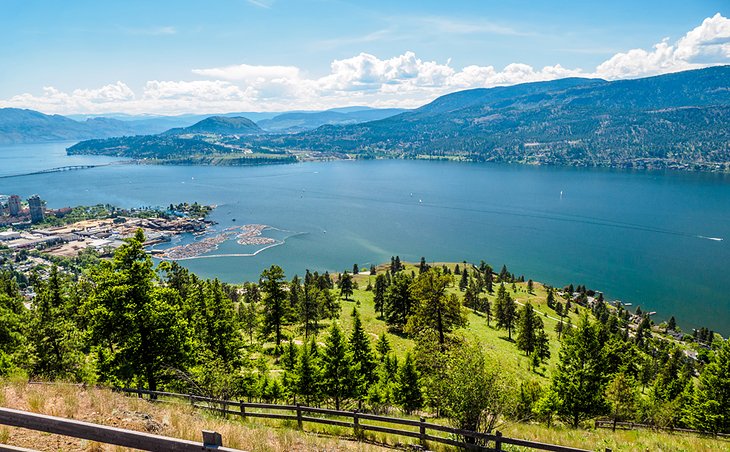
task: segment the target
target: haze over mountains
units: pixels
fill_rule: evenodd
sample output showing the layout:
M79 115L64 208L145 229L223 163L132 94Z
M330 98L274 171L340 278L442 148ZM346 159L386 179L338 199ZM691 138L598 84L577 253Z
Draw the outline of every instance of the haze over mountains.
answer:
M80 140L139 135L154 135L173 129L185 128L211 117L211 115L149 116L138 116L122 114L114 114L101 117L85 115L46 115L38 111L10 108L0 108L0 144L8 144ZM263 132L296 132L308 130L324 125L354 124L389 117L407 110L401 109L377 109L366 107L348 107L323 111L303 111L279 113L275 112L242 112L221 114L217 117L242 117L253 122L257 121ZM231 130L222 134L234 134L236 130Z

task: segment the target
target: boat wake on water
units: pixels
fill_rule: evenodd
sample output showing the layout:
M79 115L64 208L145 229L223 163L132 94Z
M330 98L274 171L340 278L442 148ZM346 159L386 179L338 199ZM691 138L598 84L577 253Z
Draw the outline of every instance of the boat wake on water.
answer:
M710 240L712 241L716 241L720 242L724 240L723 238L717 237L710 237L699 235L698 235L695 237L702 239Z

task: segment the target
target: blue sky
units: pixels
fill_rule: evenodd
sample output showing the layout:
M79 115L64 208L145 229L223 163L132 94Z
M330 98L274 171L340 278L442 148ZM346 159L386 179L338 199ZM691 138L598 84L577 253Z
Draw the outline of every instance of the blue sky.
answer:
M118 112L168 114L334 107L348 105L417 106L442 94L466 88L501 85L576 75L614 79L643 76L716 64L730 64L730 3L726 1L623 1L601 2L454 1L382 2L252 0L188 1L72 1L4 0L0 7L0 106L32 108L51 113L101 113Z

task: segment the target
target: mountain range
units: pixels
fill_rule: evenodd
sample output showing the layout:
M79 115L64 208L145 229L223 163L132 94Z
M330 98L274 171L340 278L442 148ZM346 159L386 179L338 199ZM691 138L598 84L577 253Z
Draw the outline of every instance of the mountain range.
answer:
M421 158L453 158L480 161L642 168L673 168L729 171L730 167L730 65L639 79L615 81L574 78L486 89L467 90L443 96L420 108L381 120L343 127L326 126L304 133L251 138L259 145L285 149L321 150L366 156Z
M213 116L207 115L154 116L144 115L110 114L102 117L90 115L48 115L32 110L9 108L0 108L0 145L9 144L61 141L73 141L114 137L157 134L175 129L174 135L179 133L179 129L188 127L211 117L229 118L240 117L252 122L257 121L260 128L255 133L272 132L294 132L314 129L325 124L336 125L353 124L385 118L406 111L402 109L377 109L366 107L348 107L323 111L271 112L255 112L227 113ZM236 130L221 131L211 133L235 134L250 133Z
M558 165L640 168L667 168L730 171L730 65L637 79L614 81L583 78L570 78L502 87L466 90L442 96L415 110L379 110L354 107L317 112L292 112L261 119L256 123L246 118L226 115L207 118L189 127L174 128L161 134L83 142L70 148L69 152L140 157L158 157L227 152L253 152L261 154L285 154L291 151L304 151L309 158L318 155L366 158L429 158ZM47 117L73 127L99 125L105 134L111 134L119 126L117 119L87 119L84 123L54 116ZM185 137L198 140L186 142Z

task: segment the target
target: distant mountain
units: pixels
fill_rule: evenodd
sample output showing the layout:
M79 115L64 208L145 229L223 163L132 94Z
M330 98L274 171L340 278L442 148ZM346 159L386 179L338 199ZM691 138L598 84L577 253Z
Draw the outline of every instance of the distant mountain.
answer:
M61 115L47 115L33 110L9 108L1 108L0 113L0 144L28 143L37 142L66 141L126 135L132 135L158 133L163 130L153 124L149 124L144 122L124 121L108 118L89 118L83 121L77 121Z
M263 129L270 132L286 132L290 133L314 129L323 125L348 125L383 119L405 112L405 109L376 109L365 107L345 107L317 112L291 112L278 115L270 119L259 120L257 124Z
M171 129L163 133L163 135L191 135L200 134L223 135L247 135L263 133L263 130L254 122L244 117L233 117L213 116L202 120L188 127Z
M468 90L443 96L418 109L380 120L349 126L322 126L315 130L296 134L260 137L252 140L259 146L314 151L324 150L371 156L399 157L458 158L466 160L612 167L700 169L730 171L730 65L640 79L616 81L574 78L496 88Z

